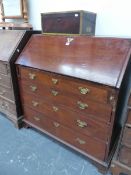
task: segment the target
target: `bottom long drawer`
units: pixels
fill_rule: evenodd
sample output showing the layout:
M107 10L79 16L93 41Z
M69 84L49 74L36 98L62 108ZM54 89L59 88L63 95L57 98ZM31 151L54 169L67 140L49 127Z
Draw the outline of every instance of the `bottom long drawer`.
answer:
M86 136L74 131L71 129L66 127L55 121L50 119L42 114L35 111L29 108L25 107L24 108L24 115L25 121L28 121L37 127L47 131L48 132L52 134L62 140L85 152L85 153L90 155L100 160L104 161L106 149L107 145L104 143L96 140L90 137Z

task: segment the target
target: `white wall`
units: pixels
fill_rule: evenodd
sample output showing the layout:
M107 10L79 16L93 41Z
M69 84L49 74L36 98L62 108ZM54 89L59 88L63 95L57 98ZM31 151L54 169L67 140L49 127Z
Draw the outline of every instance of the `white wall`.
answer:
M40 29L41 31L41 18L40 13L58 11L79 10L84 10L91 11L97 13L96 28L96 35L102 35L126 37L131 37L131 0L28 0L29 12L30 23L33 25L34 29Z

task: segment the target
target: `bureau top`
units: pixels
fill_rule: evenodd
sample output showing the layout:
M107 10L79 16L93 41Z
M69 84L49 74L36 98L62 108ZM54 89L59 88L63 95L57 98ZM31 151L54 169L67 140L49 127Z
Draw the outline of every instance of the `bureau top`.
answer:
M26 31L22 30L24 31L20 30L0 30L0 60L2 61L6 61L6 62L10 60L10 59L17 47Z
M83 35L75 35L71 36L67 35L33 35L23 51L19 57L16 63L25 66L33 67L34 68L51 72L58 73L64 75L75 77L110 86L119 88L121 84L128 62L130 58L131 50L131 43L129 39L91 37Z

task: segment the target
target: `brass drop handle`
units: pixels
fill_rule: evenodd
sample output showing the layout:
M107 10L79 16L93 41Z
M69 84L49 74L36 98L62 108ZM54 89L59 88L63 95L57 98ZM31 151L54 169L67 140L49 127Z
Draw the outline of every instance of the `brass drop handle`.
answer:
M53 122L53 124L57 129L60 125L60 124L56 122Z
M40 104L38 102L34 101L32 101L32 105L35 107L36 107Z
M58 83L58 79L52 78L52 80L53 84L57 84Z
M83 121L79 120L77 120L77 125L82 128L87 127L87 123Z
M35 92L37 90L37 86L30 86L32 92Z
M58 95L58 91L52 90L51 92L53 96L57 96Z
M36 74L32 73L29 73L29 77L32 81L33 80L36 78Z
M79 144L83 145L86 144L86 141L79 139L81 138L76 138L76 140Z
M58 111L58 107L54 106L53 107L53 111L56 112Z
M78 101L77 104L78 104L80 109L84 110L84 109L88 108L88 105L85 103L80 102L82 101Z
M37 121L40 121L40 118L39 117L35 117L33 118Z
M4 95L6 91L2 91L4 92L0 92L0 95Z
M82 87L78 87L78 88L80 91L80 93L84 95L90 92L91 91L87 88Z
M2 103L1 106L4 110L5 109L9 108L8 104L6 104Z

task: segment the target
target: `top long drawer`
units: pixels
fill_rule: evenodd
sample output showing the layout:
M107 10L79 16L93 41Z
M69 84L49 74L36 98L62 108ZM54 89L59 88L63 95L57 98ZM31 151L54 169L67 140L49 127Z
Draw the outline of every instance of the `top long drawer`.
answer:
M99 85L93 84L83 80L81 80L74 78L74 79L69 77L58 75L51 73L44 72L37 70L26 68L21 66L19 70L20 78L24 80L30 81L33 83L38 83L49 86L49 88L57 88L62 90L68 92L79 95L85 99L90 99L95 101L104 103L108 103L108 96L109 96L107 88L101 87Z

